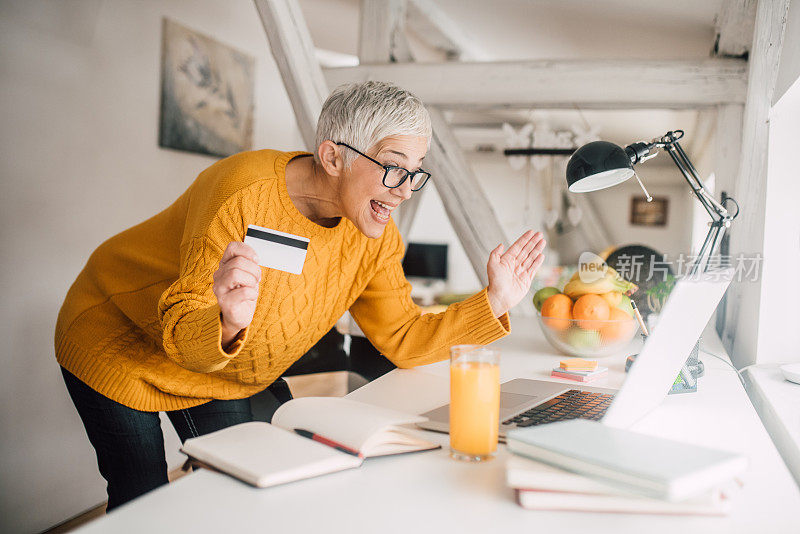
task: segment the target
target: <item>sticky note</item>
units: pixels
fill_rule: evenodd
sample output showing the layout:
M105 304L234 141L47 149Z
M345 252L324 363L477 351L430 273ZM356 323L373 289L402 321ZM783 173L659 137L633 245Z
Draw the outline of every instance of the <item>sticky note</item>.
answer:
M560 368L567 370L594 370L598 367L598 362L594 360L586 360L578 358L573 359L560 361Z

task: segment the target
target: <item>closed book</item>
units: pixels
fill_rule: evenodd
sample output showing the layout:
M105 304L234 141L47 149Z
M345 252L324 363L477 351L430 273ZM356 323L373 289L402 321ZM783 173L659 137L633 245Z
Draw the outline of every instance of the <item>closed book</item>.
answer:
M507 437L508 448L514 453L654 498L678 501L700 495L728 482L746 469L748 460L740 454L697 446L610 427L596 422L577 419L510 431Z
M540 462L516 455L512 455L506 462L506 483L509 488L592 494L621 495L631 496L636 494L620 487L594 478L584 476Z
M514 455L506 462L506 480L509 487L516 490L517 502L526 509L539 510L630 513L724 515L730 511L731 503L730 497L739 487L738 483L727 484L695 497L678 503L643 496L613 485L519 456Z
M655 514L674 515L725 515L731 510L730 500L726 498L722 492L715 490L700 496L678 502L655 499L642 496L607 495L553 492L537 490L516 489L516 498L519 505L526 509L558 511Z
M292 400L281 406L275 413L271 424L264 422L250 422L232 426L209 434L186 440L181 451L197 462L228 474L257 487L267 487L361 466L364 458L434 449L440 446L420 437L419 432L403 426L424 421L424 417L399 412L347 399L326 397L307 397Z

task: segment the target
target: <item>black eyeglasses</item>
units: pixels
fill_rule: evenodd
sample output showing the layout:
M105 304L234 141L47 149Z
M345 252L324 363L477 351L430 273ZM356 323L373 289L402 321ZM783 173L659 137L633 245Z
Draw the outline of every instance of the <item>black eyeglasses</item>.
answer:
M414 171L410 171L404 168L396 166L385 165L370 157L351 146L342 142L337 142L336 144L350 149L362 156L378 165L384 169L384 175L382 179L382 184L388 188L396 188L402 185L406 180L410 178L411 188L412 191L419 191L427 182L431 174L421 169Z

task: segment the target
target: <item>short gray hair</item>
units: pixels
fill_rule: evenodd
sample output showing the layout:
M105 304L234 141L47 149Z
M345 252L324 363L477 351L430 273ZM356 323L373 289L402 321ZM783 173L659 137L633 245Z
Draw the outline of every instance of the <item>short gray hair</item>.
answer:
M319 159L318 152L319 146L325 141L344 142L365 153L386 137L396 135L408 135L428 138L429 147L432 131L430 116L421 101L411 93L391 83L375 81L341 85L334 90L323 105L318 122L316 133L315 159ZM349 167L358 155L352 151L344 150L343 157L345 168Z

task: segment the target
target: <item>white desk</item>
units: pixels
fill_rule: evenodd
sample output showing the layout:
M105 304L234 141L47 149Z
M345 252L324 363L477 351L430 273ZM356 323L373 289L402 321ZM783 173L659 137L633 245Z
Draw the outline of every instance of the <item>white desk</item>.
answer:
M457 462L448 458L446 435L428 433L446 448L436 451L367 460L361 468L268 489L255 489L228 477L203 469L146 495L85 527L81 532L315 532L407 533L412 532L474 532L482 534L497 532L638 532L671 534L723 532L761 533L800 532L800 493L758 417L734 371L716 358L705 356L706 376L700 379L698 393L669 396L660 407L633 428L638 431L743 452L751 461L742 492L735 497L733 513L724 518L571 513L525 511L513 502L513 492L504 485L504 464L509 454L501 444L496 460L476 465ZM420 413L446 402L448 395L447 366L442 363L411 370L396 370L350 394L351 398ZM549 369L560 360L542 338L536 325L515 321L515 333L496 344L503 350L502 380L518 377L546 378ZM624 357L600 360L611 369L607 380L597 385L619 386L624 378ZM705 334L707 349L717 354L725 354L714 334Z

